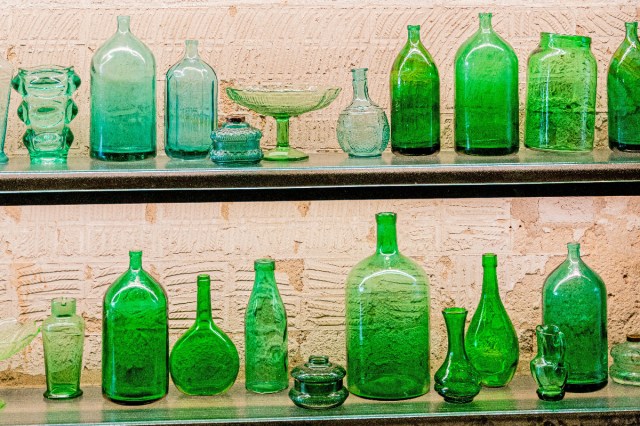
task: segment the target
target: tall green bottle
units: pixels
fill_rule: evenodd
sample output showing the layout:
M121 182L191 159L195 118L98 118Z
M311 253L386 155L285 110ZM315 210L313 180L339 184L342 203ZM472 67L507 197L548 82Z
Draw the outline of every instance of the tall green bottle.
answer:
M391 141L392 151L397 154L408 155L426 155L438 152L440 148L440 83L438 71L433 58L420 41L420 25L409 25L408 30L408 41L395 59L390 76L391 116Z
M396 235L396 213L387 213L376 214L377 230L377 243L376 252L358 263L349 273L346 284L346 306L347 384L349 391L356 395L366 398L389 400L413 398L428 392L430 375L429 364L429 282L424 270L414 261L399 253Z
M102 392L108 398L116 402L131 404L150 402L164 397L168 391L169 375L168 362L169 358L168 313L167 297L163 288L142 268L142 251L130 251L130 268L110 286L105 294L103 305L102 362Z
M283 390L288 387L288 344L286 311L278 290L274 274L275 266L274 260L266 258L254 261L255 277L254 285L245 314L245 385L247 390L258 393L271 393Z
M518 151L519 145L518 60L513 48L493 30L491 22L492 13L479 13L480 29L460 46L457 52L455 62L455 117L455 150L461 153L475 155L507 155Z
M586 392L598 390L606 386L608 379L607 299L607 293L605 285L601 278L580 259L580 244L570 243L568 247L568 258L550 274L544 283L542 297L542 306L543 324L548 325L556 325L565 336L566 344L565 358L569 371L566 390L570 392Z
M488 387L499 387L507 385L515 374L519 358L519 349L518 340L515 329L500 298L496 269L497 269L497 256L492 253L485 253L482 258L482 264L484 271L482 290L480 301L470 323L465 341L466 351L473 365L480 375L482 384Z

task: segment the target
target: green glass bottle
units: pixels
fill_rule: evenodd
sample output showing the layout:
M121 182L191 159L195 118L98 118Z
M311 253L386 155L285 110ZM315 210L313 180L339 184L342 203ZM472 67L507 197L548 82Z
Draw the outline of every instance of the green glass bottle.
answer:
M463 43L456 53L454 89L455 105L455 151L472 155L507 155L518 151L519 143L518 59L512 47L494 31L491 23L492 13L479 13L480 28L474 35Z
M465 342L465 347L469 358L481 377L482 385L489 387L499 387L507 385L515 374L519 358L519 347L517 335L513 325L500 298L496 269L497 269L497 256L492 253L485 253L482 257L482 264L484 271L482 290L480 301L469 326Z
M110 286L105 294L103 305L102 362L102 392L108 398L116 402L131 404L150 402L164 397L168 390L168 367L169 353L167 296L163 288L142 268L142 251L129 251L130 263L129 269Z
M587 392L600 389L606 385L608 380L607 300L607 292L603 280L580 259L580 244L570 243L568 247L568 258L550 274L544 283L542 297L542 307L543 323L556 325L563 332L566 342L566 360L569 372L566 390L570 392Z
M566 345L564 335L556 325L537 325L536 331L538 350L536 357L530 361L530 371L538 387L536 392L539 398L546 401L558 401L564 398L568 372L565 362L565 357Z
M408 155L426 155L438 152L440 148L440 83L438 71L433 58L420 41L420 25L409 25L408 30L408 41L395 59L390 76L391 118L391 141L392 151L397 154Z
M347 387L351 393L366 398L389 400L413 398L429 391L429 311L430 303L428 279L424 271L417 263L401 254L398 249L396 234L396 213L377 213L377 243L376 252L358 263L349 273L346 284Z
M627 22L625 38L612 57L609 67L607 81L608 107L608 131L610 148L622 151L640 151L640 41L638 37L638 22Z
M246 390L258 393L271 393L283 390L288 387L288 352L287 319L285 308L277 288L274 272L275 268L275 260L266 258L254 261L255 277L253 289L251 293L245 315L245 368Z
M202 274L197 276L197 308L195 324L180 337L172 349L170 357L170 371L173 382L180 391L189 395L215 395L226 391L232 386L236 379L239 369L239 357L236 347L226 334L214 324L212 316L211 305L210 275Z

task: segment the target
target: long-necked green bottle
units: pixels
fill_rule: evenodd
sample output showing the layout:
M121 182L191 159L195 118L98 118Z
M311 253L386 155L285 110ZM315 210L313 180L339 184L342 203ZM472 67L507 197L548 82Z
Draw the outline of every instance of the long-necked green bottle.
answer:
M622 151L640 151L640 41L638 37L638 22L633 22L625 23L626 31L625 38L614 54L609 65L607 83L608 105L608 131L610 148Z
M492 13L479 13L480 27L476 33L462 44L456 53L454 89L455 96L455 148L457 152L474 155L507 155L518 151L519 145L518 61L517 57L512 47L492 29Z
M408 155L426 155L438 152L440 148L440 83L438 71L435 62L420 40L420 25L408 25L408 40L396 58L391 71L390 78L391 118L391 141L392 151L397 154Z
M245 315L245 385L247 390L258 393L271 393L283 390L288 387L288 340L286 311L278 290L274 274L275 264L273 259L264 258L254 261L255 277L254 286L250 297Z
M168 363L169 357L168 312L167 296L163 288L142 268L142 251L130 251L130 268L124 273L110 286L105 294L103 305L102 360L102 392L108 398L116 402L131 404L150 402L164 397L168 391L169 375Z
M413 398L429 391L429 313L430 303L428 279L423 269L415 262L399 253L396 235L396 213L377 213L377 241L376 252L358 263L347 276L346 287L347 386L351 393L366 398L390 400Z
M497 269L497 256L491 252L482 255L482 264L484 271L481 297L468 329L465 341L466 351L473 365L480 375L482 384L488 387L499 387L507 385L515 374L519 358L519 349L518 340L515 329L500 298L496 269Z
M90 134L90 157L110 161L128 161L139 160L156 155L156 92L155 88L156 68L154 56L148 47L130 32L130 16L117 16L118 27L116 33L95 52L91 62L91 111Z
M608 379L607 299L607 293L605 285L601 278L580 259L580 244L570 243L568 247L568 258L550 274L544 283L542 297L542 306L543 324L548 325L556 325L564 335L566 342L565 360L569 371L566 390L570 392L585 392L594 391L606 386Z

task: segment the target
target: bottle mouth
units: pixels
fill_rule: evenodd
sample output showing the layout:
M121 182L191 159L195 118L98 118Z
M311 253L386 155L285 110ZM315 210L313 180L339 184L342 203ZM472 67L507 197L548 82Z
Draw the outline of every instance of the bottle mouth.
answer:
M449 307L451 308L446 308L442 310L442 313L446 315L466 315L467 313L468 312L466 308L458 307Z
M254 261L254 269L257 270L275 270L275 260L270 258L262 258Z

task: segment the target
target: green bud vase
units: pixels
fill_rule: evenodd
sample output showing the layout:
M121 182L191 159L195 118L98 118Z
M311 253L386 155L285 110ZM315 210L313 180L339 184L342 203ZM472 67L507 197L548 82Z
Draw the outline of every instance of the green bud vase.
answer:
M568 371L565 361L566 343L564 335L557 326L551 324L542 326L538 324L536 331L538 351L536 357L530 361L530 367L531 373L538 387L536 392L539 398L546 401L558 401L563 399L565 394L565 388L568 375Z

